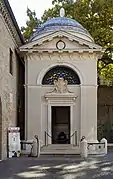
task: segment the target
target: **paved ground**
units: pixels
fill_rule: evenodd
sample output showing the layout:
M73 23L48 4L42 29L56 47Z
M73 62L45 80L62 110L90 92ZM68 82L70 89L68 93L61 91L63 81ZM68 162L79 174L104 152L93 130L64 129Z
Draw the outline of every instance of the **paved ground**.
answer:
M81 158L73 157L74 156L66 157L67 156L61 157L40 157L39 159L33 158L22 158L24 157L17 159L18 158L13 158L9 160L0 162L0 179L113 179L113 153L109 153L109 154L103 157L89 158L86 160L82 160Z

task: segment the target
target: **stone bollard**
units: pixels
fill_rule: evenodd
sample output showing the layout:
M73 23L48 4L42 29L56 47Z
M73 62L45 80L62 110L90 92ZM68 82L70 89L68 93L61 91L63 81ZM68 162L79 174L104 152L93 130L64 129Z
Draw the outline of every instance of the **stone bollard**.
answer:
M35 140L34 139L33 144L32 155L33 157L37 157L37 141Z
M100 142L102 143L105 143L105 154L107 154L107 141L104 137L103 140L102 138Z
M87 146L87 142L86 139L82 139L84 140L81 140L80 145L80 153L81 157L86 158L87 158L88 154Z
M34 137L35 138L33 144L33 156L38 157L40 156L40 154L41 142L36 134Z

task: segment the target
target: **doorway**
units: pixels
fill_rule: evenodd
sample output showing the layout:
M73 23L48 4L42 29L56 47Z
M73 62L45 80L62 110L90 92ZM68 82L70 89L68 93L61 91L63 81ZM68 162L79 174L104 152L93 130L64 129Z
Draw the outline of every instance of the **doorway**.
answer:
M70 106L52 106L52 116L51 114L52 118L52 144L70 144Z

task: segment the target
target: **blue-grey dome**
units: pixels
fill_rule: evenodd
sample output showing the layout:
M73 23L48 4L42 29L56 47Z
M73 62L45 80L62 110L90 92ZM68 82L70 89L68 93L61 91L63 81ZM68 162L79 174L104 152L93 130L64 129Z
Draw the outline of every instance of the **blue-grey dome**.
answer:
M33 36L31 38L32 41L36 36L46 33L50 31L65 30L69 30L70 32L70 30L81 32L87 34L89 34L87 30L79 23L76 20L64 17L59 17L55 18L52 18L48 20L43 24L37 27L36 32L34 32Z

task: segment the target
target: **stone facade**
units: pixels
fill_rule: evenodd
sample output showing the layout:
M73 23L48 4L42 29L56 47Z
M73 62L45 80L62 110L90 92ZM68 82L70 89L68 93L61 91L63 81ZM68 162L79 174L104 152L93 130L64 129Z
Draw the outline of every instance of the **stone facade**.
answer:
M18 45L22 43L17 34L16 30L10 15L5 3L7 1L1 1L0 4L0 99L1 97L0 104L0 146L1 150L0 154L2 159L7 157L7 131L8 127L12 126L17 126L17 106L18 82L18 67L19 63L18 62L19 60L16 52L18 48ZM10 72L10 49L12 52L12 75ZM9 4L7 4L8 8L10 7ZM15 38L16 36L17 38L17 39ZM4 15L5 13L5 17Z
M26 75L25 84L25 98L26 102L25 115L26 116L25 121L26 139L31 140L36 133L41 141L41 145L45 145L45 130L51 137L47 137L48 144L53 144L53 119L52 115L53 111L53 107L63 107L67 106L70 110L70 120L68 123L70 130L69 132L71 135L75 132L77 132L77 137L75 142L69 135L70 140L70 144L75 144L79 145L80 140L84 135L89 142L97 142L97 60L102 54L103 49L95 43L90 35L86 33L86 30L81 27L77 22L67 18L59 17L58 18L54 18L47 22L39 28L33 37L32 41L24 46L20 47L20 51L22 51L25 55L25 77ZM68 88L71 93L52 93L48 95L49 92L53 89L53 85L49 83L46 85L42 84L43 79L47 73L56 67L64 67L72 69L78 76L80 80L79 84L75 83L75 84L68 85ZM57 126L56 132L63 132L61 131L65 129L59 126L59 131ZM66 118L62 112L62 118L58 119ZM66 135L68 135L66 129L65 130Z
M51 109L51 106L70 106L72 111L71 116L73 116L71 123L71 135L76 130L78 134L78 143L81 137L85 135L89 141L96 141L97 137L96 135L97 125L96 126L97 120L97 109L96 105L97 95L97 88L96 81L97 77L96 70L96 60L97 59L93 60L93 53L92 56L92 61L87 54L82 54L85 59L81 60L79 54L71 54L71 59L69 53L63 53L60 55L56 53L49 55L46 53L41 54L29 54L26 60L26 119L26 138L31 140L36 133L41 140L43 145L45 140L44 137L44 131L47 130L51 135L51 111L49 112ZM47 101L44 98L45 94L53 89L51 85L45 86L42 85L42 80L47 71L53 67L57 66L62 65L73 68L79 75L81 79L81 85L68 85L69 91L73 92L77 98L74 103L70 101L67 96L67 102L61 96L56 98L60 101L55 101L55 99L53 96L53 103L51 100ZM90 130L94 126L93 131L87 131L87 127L88 125ZM91 67L87 72L87 63ZM49 126L46 121L50 119ZM73 59L76 55L79 59ZM62 61L59 61L61 57ZM89 75L92 73L92 76ZM91 121L92 118L92 123Z

